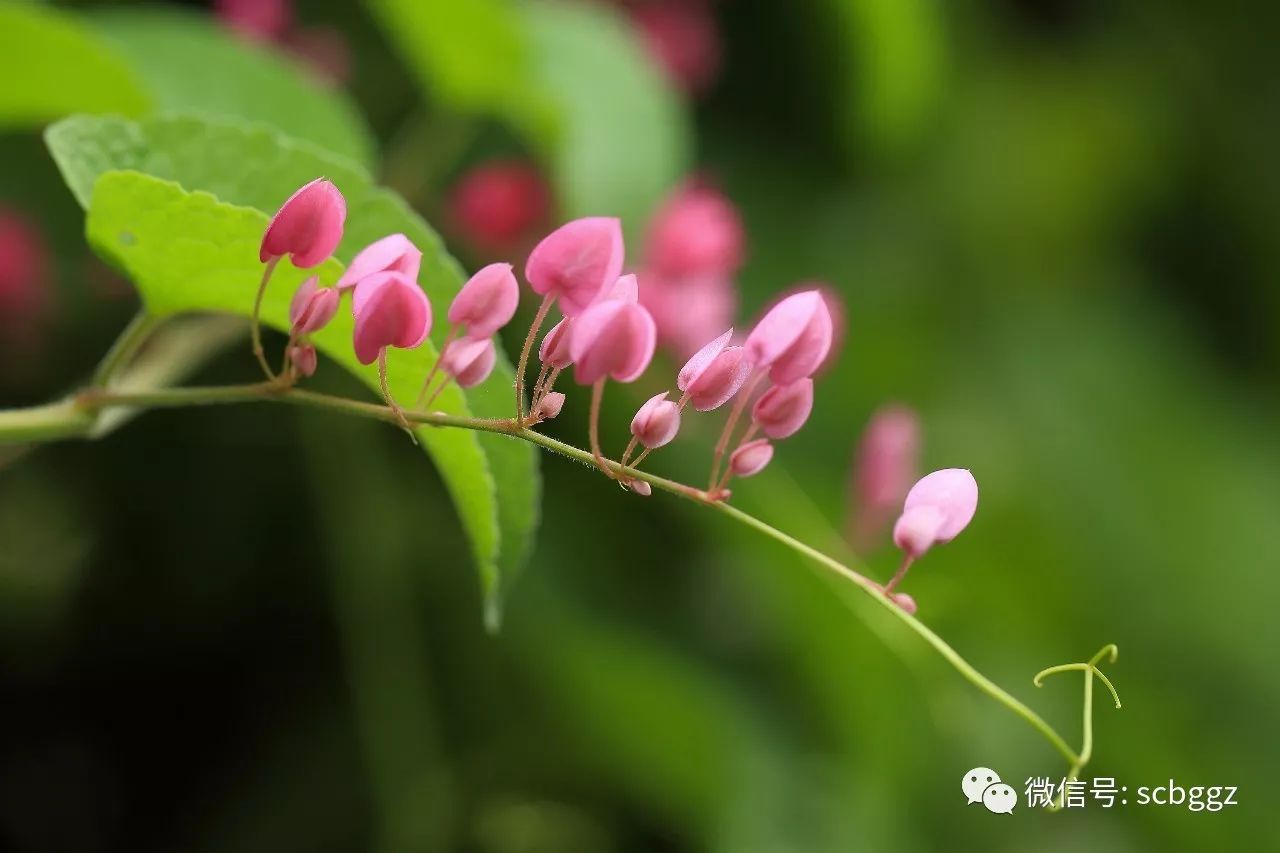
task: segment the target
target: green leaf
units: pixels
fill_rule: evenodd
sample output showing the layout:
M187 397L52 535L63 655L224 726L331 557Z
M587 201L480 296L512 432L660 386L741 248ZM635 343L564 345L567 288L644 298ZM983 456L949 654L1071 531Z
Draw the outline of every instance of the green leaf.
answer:
M664 194L685 174L690 158L689 121L680 101L646 54L636 36L616 12L585 3L539 2L516 5L503 0L461 4L440 0L371 0L371 7L426 91L444 99L452 108L500 117L528 138L549 167L564 211L572 216L608 214L621 216L632 230L640 227Z
M39 125L72 112L118 113L126 115L140 115L148 111L150 100L148 94L124 57L70 15L32 4L8 3L0 6L0 77L4 82L0 89L0 126L24 126Z
M347 229L335 257L346 263L365 245L389 233L403 232L424 251L421 281L437 311L449 303L465 281L464 273L445 249L438 235L394 193L376 186L357 165L310 144L290 139L272 128L233 120L173 117L135 122L119 118L78 116L61 121L47 130L46 141L73 193L87 209L97 179L108 170L134 170L179 183L187 190L204 190L229 203L272 213L299 185L325 174L340 187L348 203ZM536 528L540 489L535 450L527 444L488 433L477 437L489 461L501 537L495 569L484 571L506 581L523 565ZM499 347L498 361L489 380L465 392L466 406L480 417L510 417L513 407L514 370ZM499 584L493 580L485 582L492 607L498 606ZM446 330L441 322L431 336L441 346Z
M157 110L238 118L266 122L295 137L308 140L366 165L374 162L374 144L361 116L346 96L326 88L309 77L306 71L285 57L235 37L206 17L169 10L133 8L96 14L90 19L94 27L127 58L152 94Z
M218 311L249 315L262 266L257 259L258 245L269 218L261 210L224 203L206 192L188 192L175 183L132 171L108 171L97 180L89 210L87 237L97 253L132 277L148 310L162 316L198 311ZM496 618L502 582L522 562L535 521L538 481L532 447L518 441L461 430L423 428L417 438L436 463L470 539L489 602L491 618ZM504 364L500 374L466 395L454 387L439 397L438 408L452 413L502 417L511 414L510 371ZM391 350L388 359L392 393L400 400L414 400L425 373L437 356L431 341L414 351ZM376 369L358 364L351 346L351 317L342 311L332 324L314 337L319 350L376 389ZM289 298L305 273L282 263L264 299L263 322L285 331ZM349 215L373 218L409 215L376 188ZM455 269L436 242L419 241L424 253L424 280L432 281L432 273ZM313 271L326 283L336 282L343 265L332 259ZM438 283L432 298L439 307Z

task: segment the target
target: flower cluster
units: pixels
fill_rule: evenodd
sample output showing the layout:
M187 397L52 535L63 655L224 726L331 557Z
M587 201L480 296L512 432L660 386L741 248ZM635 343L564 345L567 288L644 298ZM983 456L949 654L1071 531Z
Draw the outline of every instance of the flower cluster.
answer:
M635 274L624 275L624 241L619 220L594 216L571 221L546 236L530 253L523 273L532 291L543 298L524 342L517 370L514 418L506 424L516 433L560 414L566 395L554 389L560 374L571 366L576 383L591 388L589 431L591 452L600 470L637 494L648 495L652 486L636 472L648 454L676 439L686 407L707 413L734 401L715 448L708 488L688 491L707 501L726 501L730 478L754 476L770 464L776 442L796 434L808 420L814 405L814 375L829 357L835 332L827 296L817 287L792 293L776 303L738 344L730 327L696 350L676 375L677 400L668 389L648 399L631 419L631 439L618 464L608 461L601 450L598 419L607 382L632 383L648 369L657 343L657 326L641 294L642 282ZM358 252L334 288L321 288L315 275L305 280L292 298L285 366L277 377L262 356L258 311L273 268L286 255L297 268L316 267L331 255L342 238L346 213L345 202L334 184L320 178L299 189L279 210L264 234L259 257L266 266L254 311L254 347L268 378L286 385L314 373L318 356L308 337L328 324L350 290L355 355L362 364L377 364L385 403L407 429L408 422L387 384L387 348L415 349L432 329L432 306L417 281L423 255L404 234L390 234ZM465 388L485 381L497 361L493 336L515 316L520 289L511 264L493 263L476 272L453 299L447 314L449 327L438 359L427 374L415 408L428 407L451 382ZM968 524L976 511L977 485L964 469L945 469L926 476L909 491L892 537L904 554L903 565L882 590L904 609L914 613L915 600L894 590L910 566L933 545L950 541ZM877 512L899 497L903 465L914 464L914 434L902 437L903 425L887 424L878 443L904 447L867 450L865 463L880 465L867 473ZM740 255L740 246L720 240L714 227L709 241L694 235L667 238L676 249L721 266ZM524 376L536 340L553 307L562 315L536 349L541 368L525 409Z

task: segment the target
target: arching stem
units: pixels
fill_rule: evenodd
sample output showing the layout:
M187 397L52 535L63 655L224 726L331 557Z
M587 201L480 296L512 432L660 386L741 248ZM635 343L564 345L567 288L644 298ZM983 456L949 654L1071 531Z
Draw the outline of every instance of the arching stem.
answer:
M454 341L459 331L459 326L455 324L451 326L442 345L437 358L428 373L414 405L415 410L430 404L443 389L443 385L424 405L424 400L427 396L428 390L433 380L437 374L444 360L450 346Z
M416 445L417 439L407 419L403 410L394 399L389 388L387 366L387 348L383 347L379 352L378 361L378 373L381 392L388 407L394 415L398 423L409 435Z
M761 380L765 379L766 373L753 374L739 394L736 400L715 448L711 473L708 490L713 495L716 491L722 462L733 432L755 389Z
M261 307L266 288L281 257L277 256L269 259L266 263L256 296L251 317L251 334L253 354L259 363L268 380L275 380L276 376L267 362L262 342L260 318Z
M895 574L884 586L884 594L889 595L905 576L910 567L913 563L913 559L910 554L905 554L902 563Z
M518 427L523 427L526 420L526 414L524 408L524 376L534 340L555 300L554 295L548 294L543 298L524 342L516 372L515 392L516 396L516 416L515 421Z
M604 386L607 381L607 376L598 380L592 387L592 394L589 417L589 438L592 455L597 465L601 471L611 478L617 477L607 465L601 450L599 438L599 419L602 402Z

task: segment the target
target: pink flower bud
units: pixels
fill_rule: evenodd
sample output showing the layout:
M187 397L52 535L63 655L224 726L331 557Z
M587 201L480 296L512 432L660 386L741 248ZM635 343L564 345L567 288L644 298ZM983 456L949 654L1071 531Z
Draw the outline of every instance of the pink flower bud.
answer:
M513 318L519 300L519 286L512 272L512 265L504 263L495 263L484 267L471 277L453 300L448 313L449 323L456 325L465 325L467 337L475 339L489 338Z
M893 535L895 545L913 558L919 558L934 544L939 541L939 532L946 521L946 515L936 507L928 505L921 505L905 511L895 524Z
M624 256L623 238L620 221L616 218L594 217L571 221L551 233L534 248L527 261L525 275L533 290L540 295L557 297L564 316L574 317L583 312L608 287L616 282L621 272Z
M914 485L905 499L903 513L894 527L894 543L913 558L918 558L933 545L949 542L967 526L976 512L978 497L977 483L967 469L943 469L927 475Z
M516 160L495 160L476 166L465 173L451 191L449 202L449 216L462 236L475 246L486 251L504 251L516 247L539 225L547 219L551 206L551 193L542 176L531 164Z
M906 593L890 593L891 600L907 613L914 616L917 612L917 605L913 597Z
M488 378L494 367L496 358L494 343L490 337L482 340L468 339L453 342L448 348L442 362L442 369L455 380L460 387L469 388L479 384Z
M689 182L680 188L660 207L651 224L646 245L646 264L662 275L674 278L709 276L725 277L733 275L742 264L745 240L741 220L735 207L722 193L710 186Z
M754 423L770 438L781 439L788 437L798 431L808 419L813 407L813 381L807 377L785 385L776 385L768 389L755 403L752 415Z
M651 361L655 349L656 332L652 318L640 305L609 298L595 304L574 319L570 341L570 355L575 366L575 379L580 384L591 385L608 376L620 382L631 382L643 373Z
M542 363L558 369L563 369L571 364L570 346L572 319L564 318L552 328L544 338L539 349L539 358Z
M389 346L411 349L420 345L430 331L432 323L432 310L426 295L414 281L397 272L377 272L360 281L353 298L354 328L353 343L358 360L363 364L370 364L377 359L381 350Z
M341 296L335 288L319 289L317 276L309 276L298 288L291 302L289 316L293 335L297 337L305 336L321 329L331 321L338 309Z
M631 432L643 446L651 450L664 446L674 439L679 429L681 417L678 406L667 398L669 392L663 392L651 398L641 406L631 423Z
M691 357L678 374L677 387L687 394L694 408L699 411L711 411L724 404L738 392L751 372L751 365L745 358L745 350L741 347L726 345L734 332L730 329L709 343Z
M422 253L404 234L397 233L379 239L362 250L354 257L336 286L341 292L352 288L367 276L382 272L396 272L415 283L419 275Z
M749 477L758 473L768 465L773 456L773 447L767 439L758 439L740 446L732 454L730 460L730 467L734 475L741 478Z
M324 179L316 179L296 191L280 208L271 221L264 235L260 250L260 261L264 263L272 259L288 255L297 268L309 268L317 266L330 257L342 238L346 214L345 200L334 184Z
M769 370L770 379L777 385L784 385L812 375L827 355L832 341L832 319L825 301L818 290L807 290L785 298L772 308L753 329L745 343L748 357L756 367Z
M545 394L540 401L535 412L535 417L539 420L548 420L553 419L559 415L562 410L566 399L564 393L554 391Z
M288 353L290 361L299 374L304 377L312 377L317 369L318 359L317 352L314 346L308 343L292 346Z
M633 480L628 483L629 488L638 495L647 497L651 495L652 491L651 485L647 482L642 480Z

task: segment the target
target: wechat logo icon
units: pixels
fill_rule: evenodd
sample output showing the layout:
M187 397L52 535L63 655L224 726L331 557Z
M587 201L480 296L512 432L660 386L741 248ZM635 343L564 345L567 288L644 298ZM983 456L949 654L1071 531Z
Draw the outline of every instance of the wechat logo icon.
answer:
M1012 787L1003 783L995 771L985 767L975 767L963 776L961 787L969 805L980 803L990 812L998 814L1011 814L1017 803L1017 795Z

